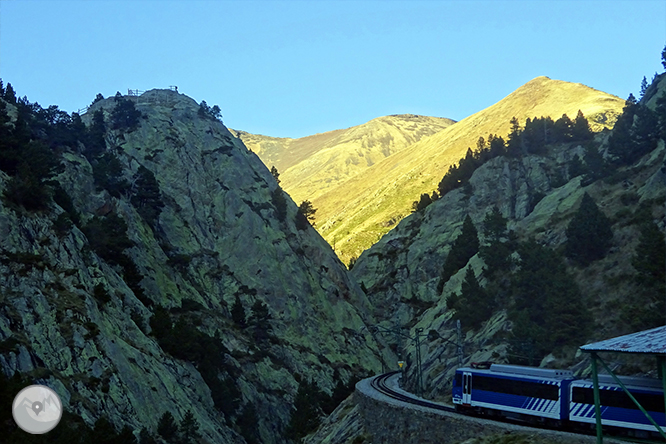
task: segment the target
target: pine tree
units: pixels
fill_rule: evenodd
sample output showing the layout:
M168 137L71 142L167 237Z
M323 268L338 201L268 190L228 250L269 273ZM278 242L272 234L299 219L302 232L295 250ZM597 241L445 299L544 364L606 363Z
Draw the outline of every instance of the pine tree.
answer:
M483 233L485 240L484 244L479 250L479 255L486 265L486 269L491 275L497 272L508 270L511 264L510 256L511 252L509 234L507 230L507 219L503 217L497 206L486 214L483 223Z
M112 129L117 130L122 130L133 131L138 127L142 113L136 109L133 101L122 97L122 95L118 92L114 99L116 104L111 114Z
M419 201L414 201L412 205L412 212L417 212L424 209L431 204L433 199L432 200L431 196L426 193L422 194ZM434 191L433 195L438 192Z
M608 175L609 173L609 168L605 159L604 159L602 154L596 146L590 145L585 147L584 160L586 168L586 172L581 185L585 186Z
M583 196L580 206L566 229L567 240L565 246L565 255L572 260L582 266L588 266L591 262L605 257L610 248L613 236L610 220L598 208L596 203L586 192Z
M258 431L258 419L256 409L254 405L248 402L243 408L236 422L244 439L247 444L260 444L261 440Z
M438 285L438 291L441 292L446 282L455 274L466 265L469 260L473 256L479 251L479 241L477 231L469 215L467 215L463 223L462 230L460 234L454 241L448 255L442 268Z
M475 329L481 326L481 324L492 316L495 306L492 296L481 287L472 268L468 266L465 274L465 278L461 286L461 295L453 294L447 300L447 308L456 310L456 314L455 318L460 320L465 329Z
M106 127L103 110L99 109L93 113L92 123L88 130L86 139L84 143L86 148L84 154L89 161L92 161L102 154L106 149L106 140L105 142Z
M272 327L269 322L272 317L266 304L257 299L251 308L251 313L247 323L251 326L254 339L258 343L269 338Z
M236 294L234 303L231 309L232 320L233 320L235 324L242 328L246 327L246 317L245 310L241 302L240 298L238 294Z
M577 345L586 338L591 326L591 316L589 311L581 301L582 295L574 280L567 272L566 265L558 253L533 241L529 241L519 245L518 252L520 258L517 272L512 276L511 289L514 302L509 312L509 317L514 324L513 332L516 340L523 341L523 346L515 347L521 356L543 356L558 347L569 345Z
M160 417L157 428L157 432L167 443L172 444L177 444L178 436L178 426L173 416L170 412L167 411Z
M283 222L286 220L287 208L287 202L284 196L282 189L278 186L271 194L272 202L276 210L276 216L279 221Z
M106 152L93 163L93 178L98 190L106 189L112 197L119 197L130 188L130 185L123 175L124 171L122 164L115 153L111 152Z
M5 87L4 96L5 101L6 101L11 104L17 104L17 101L15 92L11 84L12 83L7 83L7 86Z
M271 173L275 180L278 185L280 184L279 175L280 175L277 168L274 166L272 166L271 169Z
M588 120L585 117L580 109L579 109L571 130L571 136L574 141L585 141L593 138L593 134L590 129Z
M315 214L317 210L312 204L309 200L304 200L300 205L298 211L301 214L309 221L314 221L315 218Z
M637 271L641 282L651 286L656 284L663 286L666 278L666 247L664 234L655 223L651 222L644 224L641 228L641 235L633 257L632 264Z
M178 444L194 444L199 442L200 435L198 431L199 430L199 426L198 422L191 411L189 409L185 414L180 424L179 429L179 435Z
M568 142L572 137L573 123L567 115L563 114L561 118L554 122L552 132L553 142L558 143Z
M285 438L297 441L316 429L319 424L320 411L319 404L321 397L321 393L316 383L302 380L299 385L297 393L295 397L290 421L285 432Z
M491 159L492 158L498 157L506 153L506 149L505 142L502 137L493 137L491 141L489 137L489 147Z
M510 121L511 128L508 136L508 140L506 148L506 155L513 157L517 157L521 155L522 148L521 147L521 134L522 134L520 125L518 119L514 116Z
M644 76L641 83L640 92L640 99L642 99L647 91L648 85L646 77Z
M583 175L585 172L585 168L579 156L575 154L572 159L569 163L568 170L570 180L571 179Z
M98 102L102 100L104 100L104 96L100 93L97 93L96 97L95 98L91 103L91 105L93 105Z
M153 173L142 165L135 174L132 189L132 193L131 202L138 212L148 224L154 229L160 214L164 206L159 185Z
M314 221L314 215L317 211L309 200L304 200L300 205L297 212L296 217L296 225L297 229L301 230L305 230L311 223L311 221Z

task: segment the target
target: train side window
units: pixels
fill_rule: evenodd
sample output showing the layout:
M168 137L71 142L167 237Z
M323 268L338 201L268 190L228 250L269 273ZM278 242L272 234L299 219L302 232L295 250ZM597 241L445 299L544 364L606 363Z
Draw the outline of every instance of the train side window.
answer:
M454 379L454 385L457 387L462 387L462 374L458 373L456 373Z
M604 406L638 410L638 408L628 396L621 390L600 390L600 403ZM638 402L648 411L665 413L665 409L663 395L638 393L632 393ZM572 401L575 403L594 404L594 393L592 388L574 387L572 393Z
M515 380L511 379L477 376L475 379L475 388L479 390L529 397L552 400L559 400L559 386L557 385Z

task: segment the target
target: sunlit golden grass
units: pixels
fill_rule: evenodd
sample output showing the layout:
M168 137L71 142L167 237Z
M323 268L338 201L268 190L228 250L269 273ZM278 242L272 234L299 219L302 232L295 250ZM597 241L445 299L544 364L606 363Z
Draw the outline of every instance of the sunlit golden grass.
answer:
M509 130L509 120L515 116L523 125L526 118L550 116L555 120L566 113L572 120L580 109L589 120L593 130L599 131L605 127L611 127L624 106L624 100L583 85L538 77L524 85L497 103L459 122L439 128L428 135L426 126L444 122L421 116L417 120L401 119L396 121L394 116L380 118L343 132L323 133L332 136L324 139L325 144L316 150L309 144L310 156L288 168L281 176L283 187L297 203L305 199L311 200L317 209L316 220L318 230L334 248L344 262L371 246L398 221L410 213L412 202L425 192L432 193L450 165L457 163L469 147L474 149L479 136L486 138L490 133L505 137ZM400 141L397 149L382 152L388 139Z

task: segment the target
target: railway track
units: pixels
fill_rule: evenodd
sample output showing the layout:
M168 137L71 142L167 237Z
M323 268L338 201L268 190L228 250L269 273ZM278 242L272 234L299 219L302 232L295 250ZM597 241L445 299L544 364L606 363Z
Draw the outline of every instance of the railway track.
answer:
M455 408L446 406L436 403L417 398L412 397L396 391L389 387L388 387L386 383L389 378L400 372L398 371L394 371L374 377L371 382L371 387L388 397L414 405L417 405L441 411L456 413Z

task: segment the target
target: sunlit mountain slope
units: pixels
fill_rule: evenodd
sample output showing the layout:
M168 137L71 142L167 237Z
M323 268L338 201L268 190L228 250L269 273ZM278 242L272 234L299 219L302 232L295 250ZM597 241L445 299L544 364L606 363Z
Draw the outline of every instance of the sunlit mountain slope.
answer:
M479 137L486 137L491 133L505 137L509 130L509 120L515 116L522 125L528 117L552 116L555 120L565 113L573 119L580 108L595 132L612 126L625 103L622 99L588 87L584 85L538 77L524 85L497 103L396 153L373 165L362 173L327 191L312 201L317 209L317 228L345 262L373 244L398 221L411 212L412 202L418 199L421 193L431 193L451 165L463 157L468 147L474 148Z

